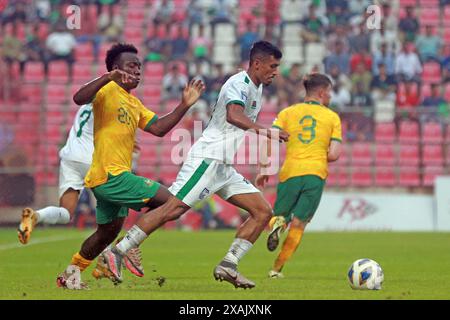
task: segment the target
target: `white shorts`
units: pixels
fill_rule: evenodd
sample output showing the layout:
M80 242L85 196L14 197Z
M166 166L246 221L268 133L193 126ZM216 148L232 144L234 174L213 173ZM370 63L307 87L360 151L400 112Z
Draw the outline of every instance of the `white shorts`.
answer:
M91 165L85 163L72 161L61 159L60 163L59 178L59 198L70 188L77 190L82 190L84 187L84 179Z
M184 162L182 167L177 176L176 180L169 189L170 192L184 203L191 207L198 202L211 195L216 194L225 200L235 195L250 193L260 193L260 190L251 183L235 170L235 168L231 165L224 164L212 159L198 158L194 158L190 157Z

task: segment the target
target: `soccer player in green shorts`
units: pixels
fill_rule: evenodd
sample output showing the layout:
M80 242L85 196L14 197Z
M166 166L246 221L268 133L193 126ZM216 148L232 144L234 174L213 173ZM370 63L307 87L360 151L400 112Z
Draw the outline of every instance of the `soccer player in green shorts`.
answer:
M200 80L193 80L184 88L180 104L171 112L159 119L155 113L144 107L140 100L130 93L140 82L141 63L137 55L137 48L128 44L114 44L109 51L105 60L108 73L82 86L74 96L74 102L80 105L91 103L94 116L94 152L91 166L85 178L85 186L91 188L97 200L96 217L98 228L82 245L81 250L74 255L68 269L57 277L58 286L73 289L83 289L87 286L81 282L80 272L86 269L90 264L116 237L121 229L129 209L139 210L144 207L155 208L166 202L172 194L165 187L149 179L134 175L131 171L132 155L135 144L135 135L138 128L154 135L162 137L171 130L198 99L206 87ZM132 260L124 262L133 264ZM128 232L133 234L133 228Z
M281 111L273 123L273 127L287 132L290 138L286 146L286 158L279 174L279 183L277 189L277 197L274 207L274 215L269 224L271 229L267 243L268 251L274 251L278 246L280 234L290 222L289 231L281 250L269 274L271 278L283 277L281 271L286 262L293 254L299 245L306 226L312 219L319 205L328 172L328 162L336 161L339 157L341 152L341 123L338 114L327 108L331 96L332 82L326 75L315 73L306 76L303 82L306 92L305 102L293 105ZM256 177L256 186L263 188L269 177L268 175L261 174Z

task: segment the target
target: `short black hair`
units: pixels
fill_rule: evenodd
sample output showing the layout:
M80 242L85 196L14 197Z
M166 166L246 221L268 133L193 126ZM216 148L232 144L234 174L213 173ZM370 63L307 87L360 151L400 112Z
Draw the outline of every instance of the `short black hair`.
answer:
M310 73L312 74L305 75L303 79L303 84L305 88L306 92L306 94L309 94L320 88L326 87L328 86L332 86L332 82L328 76L324 74L318 73Z
M280 59L282 58L282 54L279 48L267 41L259 41L254 43L250 51L250 65L254 60L255 58L263 56L274 56L275 59Z
M128 52L136 54L138 53L138 49L133 45L131 44L121 43L117 43L113 45L112 46L107 52L105 60L106 67L108 72L112 71L113 69L114 64L116 64L117 60L123 52Z

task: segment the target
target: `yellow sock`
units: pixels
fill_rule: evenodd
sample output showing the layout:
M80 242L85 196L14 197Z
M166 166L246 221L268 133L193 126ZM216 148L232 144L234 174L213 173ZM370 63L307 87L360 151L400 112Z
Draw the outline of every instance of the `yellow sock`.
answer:
M74 265L78 266L80 269L80 271L84 271L92 262L94 260L88 260L84 258L78 252L72 256L71 264Z
M303 230L300 228L291 227L286 238L283 244L282 249L275 261L273 269L275 271L280 272L286 262L293 254L299 245L301 241L303 234Z

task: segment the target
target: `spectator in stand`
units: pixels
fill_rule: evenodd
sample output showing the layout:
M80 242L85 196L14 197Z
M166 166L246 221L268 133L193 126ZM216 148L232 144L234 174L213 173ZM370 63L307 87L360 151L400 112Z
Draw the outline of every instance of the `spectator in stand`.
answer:
M334 10L335 7L338 6L342 8L344 10L348 10L348 1L346 0L326 0L326 9L329 10Z
M350 59L350 67L351 73L352 73L356 72L356 70L359 64L364 64L366 70L371 70L372 68L372 56L366 50L362 50L359 52L357 52L352 55Z
M180 68L178 63L174 63L170 68L169 73L164 76L162 80L162 84L163 90L162 98L163 102L167 102L167 101L172 99L176 99L180 96L183 91L183 88L188 84L188 79L185 75L180 72Z
M348 33L348 26L345 24L339 24L335 26L334 31L328 34L326 38L326 45L328 53L329 55L333 52L335 52L336 44L339 41L342 45L342 50L345 52L349 53L350 51L350 47L349 45L347 31Z
M439 121L439 111L443 109L447 109L447 101L444 99L441 86L437 83L433 83L431 86L431 95L425 97L422 103L422 106L427 108L425 112L421 113L420 118L421 121Z
M367 7L372 4L372 1L366 0L350 0L349 3L349 11L351 15L361 15L365 10L366 12Z
M395 91L396 93L396 80L394 75L389 75L386 67L383 63L379 63L377 67L378 74L374 76L371 83L372 97L373 101L387 100L395 102L396 96Z
M202 3L204 1L200 0L190 0L188 5L187 8L187 15L189 22L189 29L191 30L193 25L201 25L207 23L206 18L204 7Z
M420 84L421 82L422 65L418 56L413 50L413 44L405 42L403 45L402 51L397 55L395 62L395 72L398 78L398 81L414 81Z
M62 20L57 23L55 27L55 31L51 33L48 37L46 41L46 46L49 51L49 62L57 60L64 60L67 62L69 71L69 80L72 76L73 71L74 55L73 51L76 44L76 40L73 34L66 29L66 24Z
M1 23L2 27L9 23L13 23L14 24L18 21L23 22L21 23L26 23L27 19L27 6L26 1L21 0L19 1L9 1L9 3L7 7L2 11L4 12L0 12Z
M334 52L333 52L325 58L325 71L326 73L330 73L331 67L334 66L338 66L340 73L343 73L347 75L350 74L350 56L348 52L344 51L343 43L340 40L336 41Z
M330 67L330 71L328 74L332 79L333 83L337 83L339 82L341 86L342 86L349 91L351 90L352 86L351 82L348 76L340 71L340 69L338 65L333 65Z
M367 91L364 89L364 85L361 81L356 84L356 88L352 95L351 100L351 106L354 107L364 108L368 107L372 107L373 103L371 97L369 93L371 91Z
M12 25L12 29L10 34L6 34L3 40L3 60L7 63L8 71L8 76L9 78L13 63L18 63L20 66L21 74L23 71L23 67L26 60L27 59L22 41L18 38L17 33L17 24L15 21Z
M31 33L27 35L27 40L24 47L26 59L24 62L24 66L28 61L42 62L45 68L47 63L48 55L45 45L45 42L40 38L39 33L39 28L40 28L39 24L32 25Z
M396 33L392 31L386 30L385 24L383 18L380 22L380 29L371 31L370 46L370 52L373 54L381 50L381 45L383 44L387 45L387 50L390 52L396 53L400 51L401 47Z
M370 48L370 36L367 32L366 22L364 21L359 24L359 29L357 33L349 37L350 52L354 53L358 53L362 51L364 51L369 52Z
M169 0L157 0L154 4L154 6L152 12L152 16L155 29L156 28L157 28L161 25L165 25L167 29L167 31L170 27L171 22L172 24L172 17L174 13L174 5L173 1Z
M427 24L426 31L425 35L422 34L417 37L415 43L415 44L421 60L423 64L429 60L433 60L439 62L439 54L441 49L442 43L442 39L438 36L433 33L433 26Z
M144 42L145 47L147 52L145 59L147 61L166 61L170 55L170 50L167 49L168 48L170 49L170 41L168 38L164 38L157 32L156 28L150 28L148 36Z
M379 71L378 67L381 63L382 64L384 65L386 69L386 73L389 75L394 75L395 73L395 57L393 53L389 51L388 51L386 43L382 43L380 47L380 51L378 51L373 54L372 71L375 76L379 75Z
M216 101L222 86L226 81L229 77L229 75L224 72L224 69L223 64L215 64L214 67L215 68L210 84L210 93L208 99L210 103L214 103ZM279 78L281 77L276 77Z
M388 2L384 2L382 8L383 19L381 20L384 22L385 28L387 32L392 32L397 35L398 26L399 24L397 16L393 14L391 6Z
M344 111L345 107L347 107L351 102L351 96L350 91L343 86L340 82L336 82L333 87L333 91L331 93L330 107L333 109L337 109L339 111Z
M420 101L419 94L417 88L417 84L412 81L408 81L403 83L403 91L400 86L397 91L396 105L399 110L404 112L400 113L400 117L403 117L417 119L417 114L415 110L411 110L419 105Z
M367 69L365 64L363 63L359 63L361 64L358 64L354 73L350 77L352 85L352 92L355 92L358 83L361 83L363 86L363 90L367 93L370 89L370 85L372 80L372 76L371 72Z
M260 36L258 32L256 30L255 26L252 21L253 20L247 20L246 23L246 29L242 34L237 40L240 50L240 60L243 61L247 61L249 57L250 51L252 47L253 43L254 43L260 40Z
M211 7L213 14L211 21L211 25L213 30L213 35L215 31L215 26L220 23L230 23L235 24L235 17L236 15L235 10L237 6L237 0L214 0L214 1Z
M114 6L108 6L108 10L103 10L99 17L98 16L97 28L104 38L107 42L118 42L123 30L124 26L124 20L121 14L114 14Z
M347 24L347 22L351 15L348 11L340 6L336 6L330 9L327 15L328 21L328 30L329 34L333 34L338 26Z
M414 41L416 34L418 34L420 29L420 25L418 20L414 12L414 7L410 6L406 6L406 16L401 19L400 18L399 26L398 26L400 31L401 31L400 37L402 42L407 41Z
M210 56L212 49L212 41L209 37L205 35L205 30L204 25L199 25L198 35L190 38L190 57L193 57L194 61L205 61L210 62L209 56Z
M291 67L288 74L285 78L284 85L289 98L290 105L292 105L296 103L300 100L300 96L302 84L302 78L300 68L300 64L296 63L294 63Z
M316 15L316 6L312 4L309 7L309 13L307 17L303 19L302 23L304 27L301 31L301 36L305 42L320 42L324 34L325 26L321 18Z
M96 22L97 16L90 10L84 10L83 13L83 17L82 28L78 29L74 29L74 34L76 37L77 43L82 43L91 42L93 50L93 54L96 60L98 60L99 53L102 40L102 36L99 30ZM112 5L107 7L112 8Z
M179 23L176 27L176 32L174 37L171 41L171 60L186 60L187 58L188 51L189 47L189 41L183 29L183 25Z
M442 49L441 52L442 52L440 58L442 73L442 82L445 83L450 82L450 44L446 44Z

